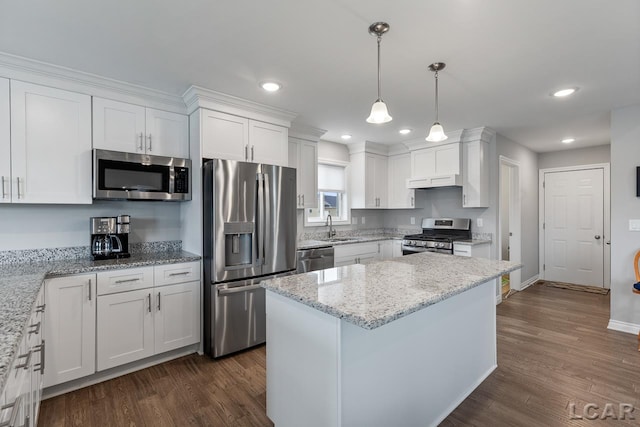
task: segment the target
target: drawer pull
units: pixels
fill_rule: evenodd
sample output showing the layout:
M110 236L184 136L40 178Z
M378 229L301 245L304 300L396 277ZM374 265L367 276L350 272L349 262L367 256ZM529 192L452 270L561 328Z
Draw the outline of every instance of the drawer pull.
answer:
M39 370L42 375L44 373L45 359L45 340L42 340L42 343L34 347L33 353L34 352L40 352L41 354L40 359L40 363L36 363L34 366L34 371L35 371Z
M185 275L187 275L191 273L190 271L186 271L184 272L174 273L170 273L169 276L170 277Z
M39 313L44 313L46 305L47 304L41 304L43 305L38 305L36 308L36 312Z
M30 325L29 329L30 329L28 333L30 334L28 335L35 334L40 334L41 322L39 322L33 325Z
M124 283L135 282L140 280L140 278L132 278L134 279L119 280L115 281L116 284L120 284Z
M30 364L32 353L31 349L25 354L19 355L18 358L26 358L25 362L16 366L16 369L28 369Z

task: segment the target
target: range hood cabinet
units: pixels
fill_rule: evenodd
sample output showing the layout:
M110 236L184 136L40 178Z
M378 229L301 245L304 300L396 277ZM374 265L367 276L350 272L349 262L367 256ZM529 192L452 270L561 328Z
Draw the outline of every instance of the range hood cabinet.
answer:
M462 186L462 178L460 174L447 174L449 175L430 176L428 177L412 178L407 179L407 188L412 189L425 189L441 187Z

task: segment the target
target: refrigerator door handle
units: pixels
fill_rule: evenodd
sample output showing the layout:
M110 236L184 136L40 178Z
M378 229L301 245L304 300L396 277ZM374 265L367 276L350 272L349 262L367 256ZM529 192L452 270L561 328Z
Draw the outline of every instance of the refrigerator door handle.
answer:
M263 209L264 222L269 225L263 228L262 253L263 265L266 264L266 257L267 239L269 247L273 246L271 241L272 237L273 239L271 230L273 229L271 214L271 199L269 178L269 174L263 174L264 182L263 190L265 194L264 199L264 211Z
M264 175L258 172L257 176L258 186L257 197L258 201L257 206L258 229L256 235L256 253L257 255L256 264L261 266L264 262L263 256L265 220L264 215L264 199L265 195L264 188Z
M240 293L258 289L262 287L260 284L251 284L253 285L237 286L239 287L226 288L218 289L218 295L220 296L224 296L226 295Z

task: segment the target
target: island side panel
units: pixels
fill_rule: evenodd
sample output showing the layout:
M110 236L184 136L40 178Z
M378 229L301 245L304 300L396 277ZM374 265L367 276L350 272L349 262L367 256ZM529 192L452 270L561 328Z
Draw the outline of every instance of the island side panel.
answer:
M267 414L277 427L339 427L339 392L338 387L339 367L340 320L329 315L267 290L266 295L266 327Z
M495 284L493 280L373 330L366 330L344 321L341 324L341 361L342 427L358 426L385 427L394 425L413 426L435 426L451 412L497 367L495 295Z

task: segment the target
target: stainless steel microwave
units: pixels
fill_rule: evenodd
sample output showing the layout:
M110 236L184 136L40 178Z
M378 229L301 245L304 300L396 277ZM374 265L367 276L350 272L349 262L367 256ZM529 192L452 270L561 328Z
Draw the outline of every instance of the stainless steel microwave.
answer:
M122 200L144 200L177 201L191 200L191 160L187 159L95 149L93 149L93 199Z

